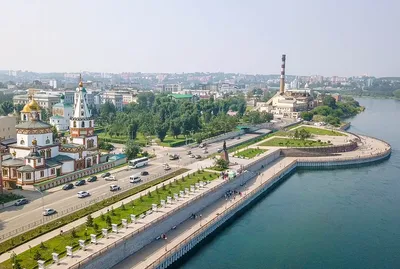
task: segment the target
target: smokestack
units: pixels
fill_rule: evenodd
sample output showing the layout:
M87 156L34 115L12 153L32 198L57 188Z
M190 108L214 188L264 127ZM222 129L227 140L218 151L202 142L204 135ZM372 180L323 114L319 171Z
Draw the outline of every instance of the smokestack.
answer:
M285 85L285 67L286 55L284 54L283 53L282 58L281 72L280 81L280 94L283 94L284 93Z

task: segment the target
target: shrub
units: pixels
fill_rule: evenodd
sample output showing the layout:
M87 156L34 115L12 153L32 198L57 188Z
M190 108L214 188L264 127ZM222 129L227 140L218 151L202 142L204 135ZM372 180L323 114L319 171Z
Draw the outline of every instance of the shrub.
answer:
M126 210L124 203L122 201L121 208L122 210Z
M104 215L105 214L101 213L100 217L103 222L105 219Z
M97 231L99 230L99 225L96 223L94 223L93 226L94 230Z
M71 231L71 234L72 238L76 238L77 236L75 229L74 227Z
M114 216L116 215L115 212L114 208L112 206L111 209L111 215Z
M111 227L112 221L110 216L108 215L107 214L106 221L107 225L110 227Z
M36 260L41 260L42 256L40 252L38 251L40 250L36 250L33 257L34 259L34 260L38 261Z

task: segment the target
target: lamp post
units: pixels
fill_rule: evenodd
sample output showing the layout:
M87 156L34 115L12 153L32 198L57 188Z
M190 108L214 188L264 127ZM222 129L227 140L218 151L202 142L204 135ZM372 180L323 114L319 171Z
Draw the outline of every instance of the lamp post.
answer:
M42 209L44 212L44 194L43 193L39 188L35 187L35 191L36 189L41 195L42 205Z

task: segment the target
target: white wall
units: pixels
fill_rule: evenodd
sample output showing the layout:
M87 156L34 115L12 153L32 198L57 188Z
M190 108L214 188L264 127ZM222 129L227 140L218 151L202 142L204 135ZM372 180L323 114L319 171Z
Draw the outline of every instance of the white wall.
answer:
M64 162L62 166L62 172L63 174L73 172L75 170L74 165L74 161L67 161L69 162Z
M33 139L36 139L37 141L37 145L40 146L45 146L53 143L53 140L52 133L47 133L45 134L17 134L17 143L19 146L24 146L28 147L33 145L32 144ZM46 144L47 137L49 139L50 143ZM24 144L22 145L21 142L22 138L24 140Z

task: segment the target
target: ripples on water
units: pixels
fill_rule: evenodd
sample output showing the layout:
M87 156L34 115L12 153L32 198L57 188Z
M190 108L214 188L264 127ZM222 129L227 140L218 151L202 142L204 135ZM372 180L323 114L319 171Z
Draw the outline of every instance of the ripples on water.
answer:
M392 100L360 99L360 104L366 106L365 112L351 119L352 125L350 131L373 136L388 141L394 149L390 160L375 165L341 170L309 171L300 171L292 176L271 193L256 204L202 247L198 249L182 264L175 265L176 268L192 269L219 268L336 268L400 268L400 216L399 212L400 200L400 127L398 123L400 107L400 102Z

